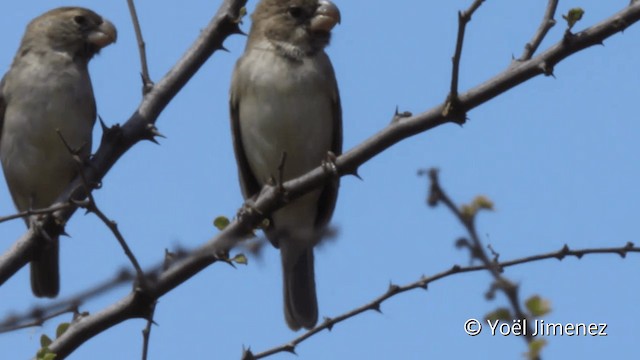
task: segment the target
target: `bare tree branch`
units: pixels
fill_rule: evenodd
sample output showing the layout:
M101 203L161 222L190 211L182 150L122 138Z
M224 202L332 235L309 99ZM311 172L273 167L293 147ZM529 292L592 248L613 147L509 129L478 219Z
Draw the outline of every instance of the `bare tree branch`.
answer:
M549 0L543 19L537 31L531 41L525 45L525 49L518 61L525 61L530 59L538 48L548 32L556 23L554 18L558 3L558 0Z
M145 95L150 92L153 87L153 83L150 77L147 61L146 52L146 46L142 34L141 28L138 17L134 2L134 0L127 0L127 2L135 32L138 45L139 53L141 64L141 76L143 84L142 92L144 96Z
M93 196L88 191L88 196L89 200L81 205L84 208L89 212L94 213L105 225L112 233L117 240L122 249L136 271L138 282L141 286L146 286L146 279L143 271L137 259L128 245L124 237L120 231L116 222L108 218L98 207Z
M503 290L515 314L515 320L527 320L528 317L522 309L519 296L518 286L507 278L502 275L502 268L495 262L490 259L478 235L475 223L476 216L479 210L490 207L484 199L484 204L476 204L469 206L462 210L456 206L440 185L438 173L437 169L432 169L428 172L431 184L430 187L429 202L431 206L437 206L438 203L443 203L455 216L460 222L468 233L471 239L471 244L464 238L462 243L459 241L458 245L466 245L469 249L471 253L472 259L479 259L484 265L495 280L490 292L492 293L497 289ZM533 329L528 321L523 321L526 326L527 330L524 334L524 338L527 343L531 344L533 340ZM533 359L539 358L536 354Z
M99 208L96 203L92 193L92 189L99 187L89 183L83 171L82 167L84 162L78 155L79 149L73 149L64 137L60 131L57 131L60 138L64 144L77 167L78 172L84 188L84 190L87 195L87 201L73 201L74 204L85 209L89 212L94 213L105 225L112 233L117 240L136 271L139 282L143 285L145 280L143 272L135 256L126 242L115 221L109 219Z
M458 111L459 96L458 92L460 63L462 55L462 50L465 36L466 26L471 20L474 13L482 4L485 0L475 0L470 7L470 8L463 12L458 12L458 32L455 52L452 58L452 67L451 86L444 110L444 117L450 117L460 124L464 123L466 119L466 113Z
M39 215L50 214L62 209L63 209L68 207L72 205L68 203L57 203L47 208L39 209L28 210L24 211L14 214L0 217L0 223L20 218L26 218L35 215Z
M49 320L68 313L78 313L78 307L74 304L70 303L63 307L59 308L53 311L48 312L45 314L39 312L37 308L31 311L28 321L17 322L12 318L7 319L4 323L0 325L0 333L4 333L32 327L41 326L47 321Z
M381 304L399 294L418 289L426 290L429 284L445 278L464 273L490 270L491 266L483 265L463 267L456 265L449 269L428 277L422 277L416 281L402 286L390 284L386 292L368 303L350 311L333 318L325 318L322 323L298 337L284 344L254 355L249 348L243 352L242 360L261 359L282 352L294 353L296 346L323 330L331 330L337 324L343 322L360 314L372 310L381 314ZM616 254L624 258L629 253L640 253L640 248L628 242L625 246L618 248L602 248L571 250L566 244L562 249L550 253L537 255L496 263L498 267L503 268L550 259L562 260L568 256L572 256L581 259L586 255L597 254Z
M153 324L154 326L153 316L154 318L155 308L155 304L156 306L155 302L151 310L150 316L147 321L147 324L145 328L142 332L143 336L143 343L142 360L147 360L150 339L151 329Z
M99 296L124 284L129 284L136 278L132 273L125 269L123 269L110 279L93 287L73 296L63 299L50 302L43 306L34 307L20 314L10 314L0 322L0 333L4 333L16 330L16 329L29 327L33 324L42 324L46 319L51 319L61 314L68 313L70 309L81 307L88 300ZM157 273L159 267L146 270L147 277L150 274Z

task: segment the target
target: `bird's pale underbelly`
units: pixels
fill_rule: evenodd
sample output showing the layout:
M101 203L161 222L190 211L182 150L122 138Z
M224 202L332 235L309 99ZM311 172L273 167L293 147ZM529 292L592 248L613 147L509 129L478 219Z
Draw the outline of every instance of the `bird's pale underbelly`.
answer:
M243 144L248 162L258 181L263 184L270 178L278 179L278 168L284 151L287 159L284 164L284 180L297 177L320 165L331 149L333 130L332 107L328 96L315 96L318 90L311 82L310 86L295 86L285 83L272 84L263 88L258 87L244 97L241 104L239 117ZM316 217L318 199L321 190L316 190L296 200L273 214L272 218L278 229L286 229L291 232L300 231L305 232L312 231Z
M93 121L90 114L81 114L88 119L79 121L74 121L73 117L79 114L68 114L68 109L73 109L72 105L53 108L39 104L43 111L34 113L29 118L25 118L13 112L11 105L6 109L3 136L0 142L0 152L5 176L14 195L14 200L18 209L25 210L30 207L35 208L48 207L76 173L77 165L74 161L71 154L62 141L61 136L75 149L82 149L81 154L83 158L87 158L91 150L91 136ZM59 116L51 116L57 112Z

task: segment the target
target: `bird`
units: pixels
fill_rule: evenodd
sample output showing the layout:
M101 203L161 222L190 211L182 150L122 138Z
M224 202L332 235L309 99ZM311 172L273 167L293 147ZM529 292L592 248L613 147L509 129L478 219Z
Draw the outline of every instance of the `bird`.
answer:
M265 184L269 184L279 174L284 181L300 176L342 152L342 119L340 98L336 77L331 61L324 50L330 44L331 30L341 21L339 8L328 0L260 0L251 16L252 23L244 53L238 60L233 72L230 93L231 128L241 190L245 199L255 198ZM320 188L290 202L272 213L265 233L272 244L280 250L283 279L284 312L287 325L294 331L313 328L317 322L318 310L315 279L313 247L320 241L323 232L330 221L337 201L339 179L333 179ZM282 164L282 173L277 169Z
M112 23L89 9L77 7L60 7L48 11L32 20L27 27L11 66L0 82L0 159L10 194L17 209L23 211L50 207L63 190L78 173L78 165L73 159L70 149L78 150L77 155L84 161L88 160L91 152L92 133L96 118L96 105L88 68L89 61L103 48L117 41L117 31ZM31 288L36 297L56 297L60 289L59 270L59 241L57 237L41 236L30 260ZM36 222L26 218L27 228Z

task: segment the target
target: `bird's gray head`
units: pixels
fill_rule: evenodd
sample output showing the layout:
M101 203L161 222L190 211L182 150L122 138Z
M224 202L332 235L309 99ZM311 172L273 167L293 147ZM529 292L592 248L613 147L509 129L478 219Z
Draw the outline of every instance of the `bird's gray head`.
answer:
M54 50L68 53L75 58L80 57L88 60L96 54L104 47L116 41L117 33L115 26L110 22L94 12L88 9L77 7L61 7L49 11L31 21L27 28L21 47L23 51L29 51L30 45L41 45L45 44Z
M301 52L307 55L311 55L323 49L329 44L333 27L340 22L340 12L336 5L327 0L262 0L257 6L252 16L253 26L251 32L263 33L271 41L277 43L286 43L296 48Z

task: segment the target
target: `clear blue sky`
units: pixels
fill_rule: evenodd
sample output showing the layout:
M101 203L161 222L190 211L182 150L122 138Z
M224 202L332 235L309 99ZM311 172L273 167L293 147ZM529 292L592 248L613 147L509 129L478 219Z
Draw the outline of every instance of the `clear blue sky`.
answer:
M598 46L580 53L555 67L556 78L537 78L470 112L470 121L463 127L449 124L402 142L364 165L360 172L365 181L345 177L333 222L340 230L338 239L317 251L316 270L321 317L339 315L383 294L390 282L404 284L469 261L468 253L454 248L454 241L465 233L446 209L425 207L426 180L415 175L419 168L439 166L443 185L459 204L483 193L495 201L497 212L482 214L477 224L483 240L494 247L504 260L557 250L566 244L573 248L622 246L628 241L640 242L635 224L640 205L640 155L638 103L640 24ZM233 216L242 203L231 145L227 107L228 87L233 64L244 48L245 37L235 35L225 43L231 52L216 53L160 116L157 127L168 137L158 146L144 142L125 155L104 179L104 187L94 193L101 208L116 221L143 265L150 266L162 259L165 248L195 247L217 234L211 223L217 215ZM472 0L440 1L398 0L336 1L344 18L328 51L336 67L344 112L345 150L387 126L396 107L417 113L441 103L447 95L457 24L457 11L468 7ZM469 358L518 359L526 349L521 337L465 336L462 325L467 318L479 318L506 302L502 295L490 303L483 298L491 280L487 273L463 274L432 284L428 290L399 295L382 306L383 314L366 313L312 338L297 348L301 359L354 358L388 359ZM264 257L236 270L216 263L159 301L151 340L150 359L238 359L244 345L258 352L295 338L283 321L280 266L277 253L269 247ZM521 285L523 298L538 294L551 301L554 312L544 317L546 322L607 322L609 337L553 337L542 355L546 358L631 358L638 344L637 321L639 258L632 254L626 260L610 255L542 262L507 269L505 275ZM461 70L461 91L474 86L503 70L521 52L540 22L547 1L487 1L469 24ZM90 65L100 115L109 124L126 121L140 101L139 60L126 1L78 0L71 4L89 7L113 21L119 29L118 43L105 49ZM157 81L185 51L218 8L218 0L166 1L138 1L152 76ZM95 217L77 213L67 227L71 236L62 242L62 296L71 295L109 277L129 264L113 237ZM138 359L141 352L143 320L132 320L111 329L83 345L70 359ZM48 9L71 3L51 0L6 1L0 16L0 72L7 71L27 21ZM572 1L560 1L558 24L550 33L542 48L559 41L565 28L559 14L577 5L587 10L576 31L599 21L627 5L630 1ZM44 327L0 335L0 358L26 359L36 352L41 332L52 334L56 324L69 319L62 316ZM43 303L32 298L26 267L0 288L0 317ZM22 221L0 224L0 245L3 251L24 232ZM94 313L130 291L124 286L82 308ZM0 215L14 212L4 181L0 182ZM291 354L279 354L272 359L294 359Z

